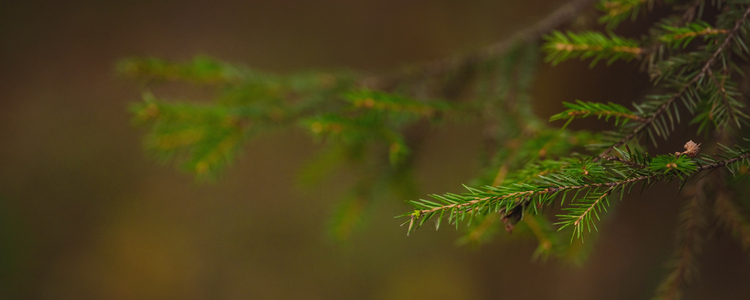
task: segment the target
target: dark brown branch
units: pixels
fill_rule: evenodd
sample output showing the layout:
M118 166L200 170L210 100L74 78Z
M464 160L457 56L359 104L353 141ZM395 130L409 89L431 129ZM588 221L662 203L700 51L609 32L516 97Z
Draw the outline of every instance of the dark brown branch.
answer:
M750 158L750 152L749 152L740 156L724 161L718 161L712 164L699 166L696 171L710 170L714 169L734 163L738 161Z
M397 72L363 79L359 84L365 87L375 89L387 89L397 84L412 81L416 79L434 77L451 72L466 69L479 63L501 55L510 50L515 44L520 43L526 44L541 40L543 35L561 26L580 14L584 10L591 7L598 0L574 0L559 8L532 26L520 31L508 38L471 53L434 61L410 70L404 70Z

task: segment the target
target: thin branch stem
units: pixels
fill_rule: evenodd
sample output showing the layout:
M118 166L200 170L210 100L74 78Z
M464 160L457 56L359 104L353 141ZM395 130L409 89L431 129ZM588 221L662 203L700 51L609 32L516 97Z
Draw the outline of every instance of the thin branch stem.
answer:
M678 40L690 37L700 36L707 35L711 35L724 34L728 32L729 31L725 29L721 29L707 28L707 29L695 32L689 32L681 34L677 34L672 37L676 40Z
M556 43L554 45L557 50L570 52L575 51L603 51L606 49L600 45L576 44ZM618 46L614 46L616 47L606 48L610 51L615 52L631 53L629 54L639 55L646 51L644 48L636 47Z
M725 161L718 161L712 164L708 165L704 165L697 167L697 171L710 170L714 169L734 163L738 161L750 158L750 152L744 154Z
M603 199L609 196L612 192L614 188L615 187L612 187L604 192L599 198L595 201L580 215L578 217L574 222L574 226L579 227L580 223L601 201Z
M602 158L608 161L615 161L634 167L641 169L646 167L645 165L639 164L635 162L623 159L618 157L608 156L602 156Z
M579 15L582 11L591 7L598 0L573 0L559 8L543 19L531 26L514 34L508 38L468 54L433 61L411 70L403 70L399 72L366 78L360 81L360 85L374 89L384 89L400 83L412 81L421 78L437 76L451 72L468 68L478 63L501 55L512 49L517 43L527 44L540 40L543 35L568 22Z
M588 110L582 110L578 111L572 111L568 112L568 116L574 116L583 115L594 114L598 116L609 116L620 117L624 118L631 119L638 122L644 122L647 120L644 118L636 115L619 112L605 111L600 111L592 112Z

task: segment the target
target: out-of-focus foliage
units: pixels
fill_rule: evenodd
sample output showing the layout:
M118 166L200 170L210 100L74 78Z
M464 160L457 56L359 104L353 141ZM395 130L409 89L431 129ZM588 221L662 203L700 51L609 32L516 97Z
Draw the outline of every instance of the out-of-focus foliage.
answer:
M674 14L656 22L641 40L596 31L562 32L547 28L529 33L507 44L497 45L469 58L440 61L406 74L369 76L345 72L275 75L203 57L187 62L174 62L151 58L131 58L119 65L121 73L144 83L146 90L158 83L177 81L214 87L215 95L209 100L172 101L168 96L145 92L143 101L131 106L135 121L149 127L145 145L161 161L175 161L198 178L215 178L255 135L281 129L301 129L326 146L321 155L300 173L304 182L317 182L343 165L352 165L356 171L350 189L331 218L330 236L343 241L365 222L368 209L378 198L416 198L411 169L423 127L434 123L443 126L467 120L484 124L485 152L479 154L485 168L462 194L444 193L408 202L416 209L401 216L409 234L431 220L438 229L444 221L453 226L466 223L469 231L459 242L476 244L486 242L503 229L536 238L538 245L534 258L557 257L577 264L584 260L610 207L633 191L644 192L659 182L679 182L679 189L688 188L692 198L684 207L678 228L674 267L656 293L662 299L678 298L683 285L695 276L711 210L706 195L712 191L724 196L714 202L714 214L747 248L749 227L746 215L732 197L727 177L704 175L723 167L742 178L750 165L750 148L740 140L748 123L742 79L747 66L750 8L745 2L693 1L686 4L659 3L674 9ZM614 130L595 133L554 128L533 114L530 92L538 59L537 47L548 53L546 60L556 65L572 58L591 60L590 64L640 61L646 74L659 88L655 94L634 101L631 109L620 104L576 100L562 105L567 109L550 119L571 121L594 116L614 121ZM602 0L597 7L605 14L599 19L611 29L650 10L657 2L642 0ZM682 152L659 151L657 155L648 154L640 139L649 139L655 147L677 130L678 125L699 124ZM712 133L718 138L697 143L702 133ZM533 43L545 33L543 46ZM710 5L711 16L703 12ZM715 152L709 155L701 146Z
M310 72L283 76L262 72L204 57L197 57L191 61L175 62L153 58L132 58L121 61L118 68L123 75L142 83L146 89L142 101L131 106L134 123L150 128L144 143L149 151L161 162L174 162L200 180L214 179L242 153L241 149L257 135L278 130L302 130L325 146L320 155L300 172L300 181L308 186L334 174L344 166L351 166L358 171L350 190L332 215L330 230L331 236L338 240L346 240L356 228L361 227L373 202L383 198L416 198L412 175L412 145L419 142L419 128L476 119L485 120L491 149L486 153L487 174L477 178L478 182L502 180L496 171L498 167L515 169L538 160L559 157L594 140L594 136L586 132L568 132L549 127L533 114L529 92L537 60L536 45L516 44L506 55L483 62L472 72L475 79L455 84L472 91L471 97L450 97L443 86L453 80L439 79L423 81L418 89L400 85L392 89L373 89L365 84L372 78L345 72L322 73ZM212 99L172 100L166 95L157 95L151 90L169 82L184 82L209 87L214 90ZM518 147L495 147L501 144L516 144Z

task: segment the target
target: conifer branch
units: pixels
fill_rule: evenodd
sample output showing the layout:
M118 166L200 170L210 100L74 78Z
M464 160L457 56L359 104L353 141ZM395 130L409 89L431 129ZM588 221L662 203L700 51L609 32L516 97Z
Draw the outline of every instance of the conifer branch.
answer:
M617 1L603 1L601 6L604 11L610 16L615 16L632 11L635 8L641 3L647 0L619 0Z
M721 161L717 161L711 164L698 166L696 169L697 171L712 170L718 168L718 167L727 166L743 160L747 160L750 156L750 152L745 151L745 153L735 157L725 160Z
M625 124L629 120L633 120L637 122L644 122L645 119L623 106L613 103L608 103L586 102L578 100L574 103L563 102L563 105L568 109L560 113L550 117L550 121L565 119L571 120L575 118L584 118L593 115L608 120L613 117L615 118L615 125Z
M661 27L670 33L661 36L659 40L668 44L672 44L676 47L682 46L684 48L694 39L700 36L707 37L720 34L726 34L730 31L727 29L717 29L703 21L697 21L681 27L669 26L665 25Z
M421 218L423 221L432 217L435 213L443 211L451 211L450 217L454 219L462 216L467 213L474 213L476 208L480 205L487 206L493 203L499 205L496 211L500 211L499 207L511 207L506 212L519 207L524 207L529 204L535 197L556 195L563 192L605 187L610 191L614 188L644 180L658 180L662 176L658 174L640 176L611 182L595 183L576 185L552 187L529 187L528 189L503 195L497 195L482 197L475 197L471 195L465 195L447 194L442 196L438 195L431 195L436 199L451 203L447 205L442 205L428 200L414 201L408 201L413 205L417 207L424 207L424 209L419 209L407 215L411 218L412 225L417 220ZM501 202L507 199L512 201ZM587 215L588 210L583 215Z
M546 41L544 48L548 53L546 60L554 65L571 58L578 57L582 59L593 57L593 59L589 66L593 67L598 62L603 59L607 59L608 65L619 59L623 59L628 61L640 56L645 50L639 46L637 41L616 36L611 33L608 37L601 33L589 31L580 33L554 31L549 35L545 37Z
M700 36L704 36L721 34L725 34L729 31L726 29L722 29L706 28L699 31L685 32L686 33L674 34L671 38L671 39L678 40ZM669 39L665 37L664 39Z
M628 14L634 19L637 15L641 5L642 4L647 1L651 4L650 0L604 0L599 3L598 8L606 14L599 19L599 23L607 23L607 28L612 29L618 25L619 23L628 18Z
M670 105L688 91L690 87L700 81L703 77L707 75L710 69L722 53L726 50L730 43L735 37L750 14L750 7L748 7L743 14L741 18L737 20L734 26L726 35L724 42L718 46L711 56L703 65L698 73L697 73L675 93L670 96L670 98L665 101L648 117L630 132L600 154L599 159L609 154L615 147L619 147L630 141L640 133L646 129L660 116L669 109Z
M628 193L641 183L644 189L660 182L679 181L683 185L700 173L726 167L730 173L746 173L750 162L750 149L721 146L722 154L698 156L701 144L687 142L684 151L650 157L626 145L646 132L656 145L655 135L666 138L680 121L678 99L693 116L691 124L699 123L698 133L749 123L750 116L744 112L746 87L731 76L735 74L744 75L739 59L747 60L750 7L733 5L715 12L715 27L700 20L705 1L692 1L684 11L666 18L652 27L648 38L639 41L597 32L571 33L551 32L580 13L596 0L572 0L546 18L507 39L469 54L438 60L411 69L365 78L346 73L279 76L238 67L201 56L188 63L172 63L156 59L129 59L119 65L121 73L151 82L174 80L217 87L216 103L171 103L146 94L143 103L133 105L134 120L152 125L147 144L159 158L178 161L199 176L214 174L232 160L242 144L258 132L296 124L316 138L336 143L325 165L350 160L371 167L363 172L353 197L341 205L331 227L334 236L343 240L357 227L376 191L386 184L409 185L410 148L421 135L408 132L420 121L439 121L445 115L462 117L467 110L486 123L487 139L504 147L488 147L488 176L474 181L494 184L480 188L466 187L467 193L430 195L430 200L407 201L415 208L406 214L409 234L429 220L435 220L438 229L443 219L454 225L467 220L471 229L462 241L484 242L504 225L508 232L523 220L540 243L534 256L581 252L583 237L597 230L597 223L609 207L612 195ZM618 60L645 59L655 84L663 80L670 92L652 97L630 110L618 104L587 102L564 103L566 110L549 119L570 121L590 116L613 121L621 129L613 135L553 129L541 123L532 108L529 92L538 55L536 41L546 39L544 47L552 64L571 58L592 59L592 66L603 59L610 63ZM669 299L679 296L683 284L692 278L704 235L705 179L695 182L694 196L682 209L673 271L659 289L660 296ZM713 211L745 248L750 248L750 224L741 209L721 189ZM599 20L612 27L656 2L650 0L601 0L599 8L607 14ZM557 223L552 223L539 212L554 203L563 207ZM464 103L435 100L441 98L451 99L468 86L475 99ZM583 145L606 148L597 155L578 154ZM566 249L555 227L576 237ZM700 37L705 45L689 44Z
M576 195L582 191L586 191L584 196L574 196L572 208L566 208L568 214L558 216L563 220L557 223L562 228L574 225L576 237L583 233L582 225L593 226L591 218L601 206L610 194L638 182L645 181L649 184L655 182L677 178L683 180L702 171L711 170L743 161L748 165L750 156L750 149L724 149L731 156L720 161L707 156L702 159L694 160L690 158L697 155L698 147L692 141L686 144L687 151L669 155L660 155L650 159L640 157L636 160L648 162L643 168L618 170L612 166L613 170L619 174L631 173L631 175L618 178L609 176L602 172L603 168L591 163L585 163L575 166L568 166L567 174L540 176L539 184L524 183L498 187L485 187L486 191L467 187L470 193L461 195L449 193L444 195L430 195L443 204L427 200L408 201L418 209L405 215L409 217L410 228L408 232L418 228L427 220L439 213L438 223L445 211L449 213L449 221L454 223L468 215L473 216L478 213L484 214L494 211L505 216L512 213L517 214L519 209L523 210L534 203L538 205L548 204L559 195L564 196L573 191ZM573 178L577 172L581 177ZM574 202L578 198L583 202Z
M586 110L581 110L579 111L571 111L567 113L570 117L582 116L584 117L591 114L596 115L602 117L614 117L634 120L640 122L646 121L643 118L637 115L611 111L602 111L594 112Z
M576 229L575 232L580 232L582 229L581 222L586 222L586 220L591 218L592 210L594 210L601 205L603 199L605 199L610 196L616 186L608 189L603 193L593 202L581 213L575 218L572 224Z

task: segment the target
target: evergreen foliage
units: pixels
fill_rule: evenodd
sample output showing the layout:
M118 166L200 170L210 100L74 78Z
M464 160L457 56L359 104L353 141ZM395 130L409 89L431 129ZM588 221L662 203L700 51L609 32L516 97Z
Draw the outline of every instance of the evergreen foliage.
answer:
M546 60L556 64L572 58L578 57L582 59L593 58L590 64L591 67L595 66L601 59L607 59L607 65L619 60L631 60L639 56L644 51L639 46L637 41L612 35L608 37L598 32L591 31L580 33L569 32L565 33L555 31L546 37L546 42L544 48L548 53Z
M315 182L341 165L354 165L361 171L331 222L331 235L343 240L361 224L368 207L379 198L415 198L410 169L420 126L479 118L486 126L485 170L461 193L433 194L429 199L407 201L416 209L403 215L408 234L432 220L436 228L446 223L456 227L465 222L469 230L460 242L481 243L490 240L502 227L512 232L517 226L540 242L534 257L550 257L580 263L586 255L609 208L633 192L644 192L660 182L675 182L691 196L684 204L678 226L672 271L656 291L659 299L679 299L685 283L697 277L699 253L710 236L708 224L715 218L737 238L744 249L750 248L750 225L738 182L747 181L750 164L750 145L747 137L746 79L750 7L746 1L698 1L601 0L597 5L608 31L559 32L554 30L594 5L592 0L576 0L563 7L535 25L509 39L473 53L383 75L365 76L346 72L310 73L282 76L249 69L203 57L182 63L152 58L134 58L121 61L119 71L148 85L168 81L179 81L214 87L216 91L213 102L171 101L146 92L142 102L132 105L134 120L150 127L145 146L160 160L175 161L198 178L213 178L227 166L254 135L276 129L301 128L328 148L301 173L304 181ZM631 109L619 104L576 100L562 105L567 109L551 117L550 121L595 117L614 121L614 130L596 133L555 128L534 115L529 92L538 59L537 47L548 53L546 60L554 65L573 58L589 60L592 67L598 62L639 61L655 85L654 94L634 101ZM653 7L672 8L673 14L655 22L645 37L625 38L612 33L623 21L647 14ZM683 151L672 152L655 148L678 129L692 131Z

